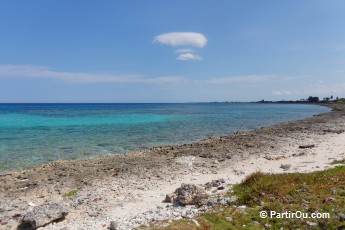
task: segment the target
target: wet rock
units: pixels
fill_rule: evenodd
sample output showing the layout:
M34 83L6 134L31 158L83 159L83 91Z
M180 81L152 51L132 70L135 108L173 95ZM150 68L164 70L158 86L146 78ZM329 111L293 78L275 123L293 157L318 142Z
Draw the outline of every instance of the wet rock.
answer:
M32 211L25 214L22 219L21 224L26 226L29 225L33 228L35 229L39 227L42 227L52 222L63 219L68 213L68 208L62 204L56 203L52 203L54 204L46 204L34 207Z

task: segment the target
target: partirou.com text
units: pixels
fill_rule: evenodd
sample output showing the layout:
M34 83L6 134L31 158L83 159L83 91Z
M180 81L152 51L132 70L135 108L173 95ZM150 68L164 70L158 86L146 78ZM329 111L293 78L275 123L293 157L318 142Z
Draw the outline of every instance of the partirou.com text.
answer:
M309 213L298 211L293 212L289 211L284 212L268 211L260 211L259 215L260 215L261 218L276 218L281 219L283 218L288 219L292 219L296 218L301 219L325 219L330 218L330 214L328 213Z

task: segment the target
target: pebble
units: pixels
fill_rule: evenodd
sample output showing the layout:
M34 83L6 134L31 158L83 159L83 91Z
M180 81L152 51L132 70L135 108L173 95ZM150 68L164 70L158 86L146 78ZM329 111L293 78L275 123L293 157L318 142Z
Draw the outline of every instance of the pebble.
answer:
M0 223L1 225L5 225L9 222L5 221L1 221Z
M200 227L200 225L197 220L193 219L191 221L198 227Z
M28 202L28 205L33 207L36 206L33 202Z
M280 168L285 169L283 170L287 170L290 169L292 165L290 164L281 164Z
M174 201L175 199L176 201L177 195L174 193L169 193L171 194L167 194L166 197L164 201L170 203Z
M117 230L117 227L120 225L115 221L111 221L110 223L109 230Z
M338 218L339 216L340 221L345 221L345 214L341 213L338 213Z
M232 222L233 218L232 220L232 217L228 216L230 217L225 217L225 220L228 222Z
M306 221L306 224L310 226L318 226L318 224L314 222L308 221Z
M97 213L95 212L88 212L88 216L91 217L96 217L97 215Z

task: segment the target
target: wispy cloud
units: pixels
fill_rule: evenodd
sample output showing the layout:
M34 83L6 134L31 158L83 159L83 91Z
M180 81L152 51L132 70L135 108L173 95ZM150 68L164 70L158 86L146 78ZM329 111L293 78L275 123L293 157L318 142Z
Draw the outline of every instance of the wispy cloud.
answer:
M168 76L148 78L138 74L100 74L80 72L73 72L59 71L53 70L43 66L25 65L0 65L0 78L16 77L27 78L34 78L55 79L67 81L75 83L136 83L153 84L176 83L184 81L184 78L180 76Z
M192 49L181 49L174 51L179 54L188 53L195 53L196 51Z
M306 92L311 93L323 95L340 94L344 94L345 92L345 81L341 82L329 84L323 82L319 82L315 84L313 84L309 86L305 89Z
M272 93L274 95L292 95L293 93L291 91L287 90L273 90Z
M194 32L173 32L171 33L167 33L158 35L154 37L154 42L157 42L164 45L177 46L190 46L199 47L199 48L203 47L207 44L207 40L206 38L203 34Z
M311 79L295 79L290 82L280 82L280 85L277 87L282 87L285 89L275 89L271 91L273 95L283 95L287 96L294 95L296 96L299 95L303 97L313 96L317 96L324 97L333 95L334 96L340 96L344 95L345 91L345 80L340 80L332 83L330 82L326 82L319 80L315 80Z
M234 83L253 84L267 82L271 81L274 77L271 75L248 75L246 76L232 76L220 78L216 78L209 80L208 79L208 83L217 84L229 84Z
M190 53L184 53L180 54L177 58L178 60L187 61L187 60L200 61L202 60L202 57L198 55Z

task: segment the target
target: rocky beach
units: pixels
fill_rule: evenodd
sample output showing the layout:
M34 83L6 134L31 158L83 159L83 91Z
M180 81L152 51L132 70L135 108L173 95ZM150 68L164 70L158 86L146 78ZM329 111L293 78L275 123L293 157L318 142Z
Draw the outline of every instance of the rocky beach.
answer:
M330 162L345 158L345 111L342 105L330 105L333 111L301 120L291 121L250 131L242 131L224 136L216 136L190 144L160 146L136 152L71 161L58 161L46 164L39 167L16 172L11 172L0 175L0 229L130 229L162 220L187 219L208 210L215 204L227 204L232 202L236 197L222 197L223 192L231 189L231 185L242 181L247 176L256 171L271 173L294 172L308 172L333 167Z

